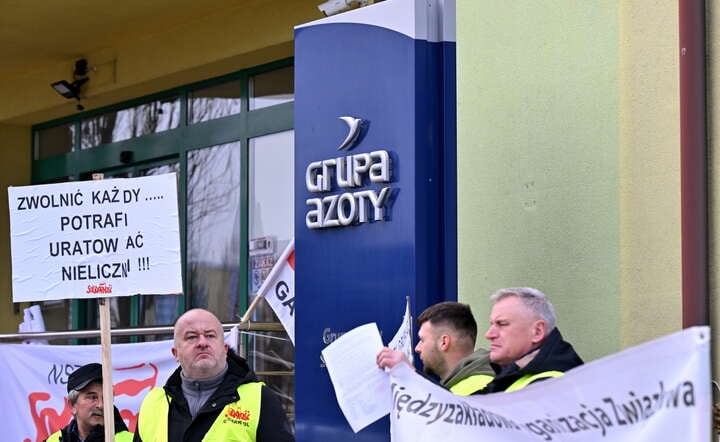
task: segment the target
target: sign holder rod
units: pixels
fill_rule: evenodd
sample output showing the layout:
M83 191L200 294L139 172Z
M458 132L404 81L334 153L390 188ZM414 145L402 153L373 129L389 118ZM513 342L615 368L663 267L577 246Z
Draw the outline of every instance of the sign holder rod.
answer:
M110 304L107 298L99 298L98 300L101 334L102 360L103 392L103 405L105 440L110 441L114 440L114 406L112 372L111 343L111 335L110 330L111 326L110 315Z
M103 398L104 434L104 440L113 442L115 433L114 424L114 403L112 373L111 336L110 303L107 298L98 298L98 302L100 325L100 331L102 358ZM93 173L92 180L100 180L104 179L104 174L100 173Z

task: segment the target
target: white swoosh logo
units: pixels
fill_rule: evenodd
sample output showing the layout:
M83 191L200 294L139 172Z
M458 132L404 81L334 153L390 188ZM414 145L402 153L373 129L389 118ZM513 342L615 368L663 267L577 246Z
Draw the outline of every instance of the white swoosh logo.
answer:
M336 150L341 150L346 148L353 144L356 140L360 132L361 124L363 120L359 118L356 118L348 116L337 117L344 121L348 126L348 134L344 141L340 145Z

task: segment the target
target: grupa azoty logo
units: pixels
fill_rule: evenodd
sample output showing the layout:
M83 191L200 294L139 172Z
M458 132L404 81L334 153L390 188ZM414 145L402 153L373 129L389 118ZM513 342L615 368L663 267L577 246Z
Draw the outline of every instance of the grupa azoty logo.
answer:
M391 194L392 167L390 153L384 149L372 149L371 151L345 155L312 162L306 167L305 180L307 190L317 196L305 199L309 208L306 214L306 226L311 229L357 225L375 221L384 221ZM348 127L348 134L336 150L349 150L358 143L363 127L364 119L348 116L339 117Z
M361 118L357 118L350 116L342 116L338 118L346 123L348 127L348 133L346 137L336 150L348 149L349 150L353 147L358 138L361 131L363 121Z

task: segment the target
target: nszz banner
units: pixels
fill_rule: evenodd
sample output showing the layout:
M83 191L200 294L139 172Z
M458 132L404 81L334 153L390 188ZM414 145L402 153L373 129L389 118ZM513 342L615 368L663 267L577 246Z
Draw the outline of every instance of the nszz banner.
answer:
M482 396L459 397L426 380L405 364L400 364L391 371L391 437L393 442L416 442L446 440L456 442L525 442L549 441L558 442L581 441L585 442L606 441L710 441L710 399L709 327L693 327L587 364L572 370L561 377L534 384L520 391Z
M54 432L67 425L72 418L71 408L67 400L67 382L69 374L82 365L93 362L102 362L100 345L86 346L6 344L0 346L0 373L4 374L0 387L0 410L12 410L12 418L4 419L2 440L29 442L41 442ZM131 432L135 430L140 405L146 394L155 386L162 386L178 365L171 353L173 340L126 344L112 344L112 353L114 392L114 402ZM225 338L227 343L232 334L226 333Z

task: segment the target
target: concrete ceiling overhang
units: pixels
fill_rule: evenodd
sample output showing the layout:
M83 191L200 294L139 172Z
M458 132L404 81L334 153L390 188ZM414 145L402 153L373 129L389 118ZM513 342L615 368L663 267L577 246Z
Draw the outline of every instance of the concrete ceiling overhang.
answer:
M101 48L111 47L119 41L139 34L158 33L182 23L194 20L215 10L245 5L250 6L256 5L258 1L238 0L205 0L201 2L193 0L126 0L119 2L104 0L68 0L58 1L36 0L3 1L3 12L0 16L0 58L2 65L3 77L19 76L36 69L41 69L49 63L63 62Z
M178 29L185 29L193 23L203 21L206 17L229 16L238 21L238 29L250 26L257 21L261 23L282 23L282 29L287 29L286 41L292 40L292 25L320 18L321 14L317 9L318 0L126 0L119 2L104 0L10 0L3 2L3 12L0 17L0 87L3 93L13 92L13 87L33 85L25 100L43 100L33 89L40 88L46 93L54 94L47 83L48 72L67 72L64 79L71 79L71 68L75 60L135 40L140 36L169 34ZM68 111L55 112L14 110L12 100L6 100L6 104L0 103L0 123L21 124L36 123L37 119L55 117ZM110 93L112 99L123 98L122 94ZM57 106L71 106L60 100ZM23 92L18 90L15 103ZM60 80L64 77L55 78L54 73L51 80ZM35 77L43 81L31 82Z

